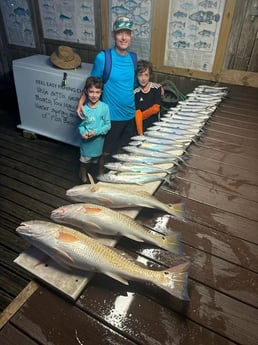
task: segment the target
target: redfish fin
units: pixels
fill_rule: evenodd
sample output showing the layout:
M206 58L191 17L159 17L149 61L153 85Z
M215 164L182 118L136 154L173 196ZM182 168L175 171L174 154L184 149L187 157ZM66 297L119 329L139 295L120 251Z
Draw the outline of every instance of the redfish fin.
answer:
M169 282L165 285L163 284L159 285L160 287L179 299L187 301L189 300L188 289L187 291L188 281L188 271L190 264L189 262L184 262L186 263L181 264L163 271L170 275L169 280Z
M129 285L128 281L115 273L111 272L105 272L106 275L116 280L125 285Z
M138 242L144 242L144 240L132 234L126 234L123 236L125 236L130 239Z
M186 219L185 214L185 204L183 203L179 203L175 204L169 204L168 207L168 212L172 215L173 215L177 218L184 221Z
M182 237L182 233L172 232L167 235L166 234L166 239L167 249L171 252L177 255L183 255L182 242L181 243Z
M88 177L91 185L95 185L95 182L91 174L88 173Z
M68 264L71 263L75 262L74 261L72 257L64 251L59 249L60 248L55 247L54 249L55 249L58 255L62 257L65 262L66 260ZM56 259L55 257L55 259L57 262L58 258Z

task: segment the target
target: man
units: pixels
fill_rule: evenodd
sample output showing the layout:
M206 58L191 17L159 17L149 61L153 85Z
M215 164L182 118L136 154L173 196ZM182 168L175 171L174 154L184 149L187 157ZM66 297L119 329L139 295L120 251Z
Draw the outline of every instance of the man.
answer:
M103 90L102 101L108 104L110 110L111 128L106 136L103 150L103 154L100 160L99 167L99 173L103 174L105 162L109 160L110 156L118 152L123 146L127 145L131 138L135 133L135 106L134 97L135 75L135 67L131 56L128 51L133 35L133 23L128 17L118 17L113 25L112 35L115 44L111 51L111 57L112 65L109 77L104 86ZM103 78L103 73L105 65L105 54L102 50L96 56L91 73L91 76ZM83 103L85 102L86 96L82 94L78 104L76 112L79 117L83 119Z

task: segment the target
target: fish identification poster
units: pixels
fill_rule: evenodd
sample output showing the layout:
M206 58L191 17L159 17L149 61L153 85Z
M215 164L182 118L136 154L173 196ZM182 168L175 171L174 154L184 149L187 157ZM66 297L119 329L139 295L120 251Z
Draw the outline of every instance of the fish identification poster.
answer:
M169 18L168 19L164 65L179 68L184 68L210 72L212 71L217 45L223 14L225 4L225 0L195 0L191 1L183 0L174 0L170 2Z
M95 45L95 31L94 0L71 0L67 1L61 0L39 0L40 13L43 29L44 38L91 45Z
M20 0L10 1L6 0L4 1L2 0L0 3L1 10L3 15L4 24L8 42L10 44L27 47L34 48L36 47L34 34L31 15L27 0Z

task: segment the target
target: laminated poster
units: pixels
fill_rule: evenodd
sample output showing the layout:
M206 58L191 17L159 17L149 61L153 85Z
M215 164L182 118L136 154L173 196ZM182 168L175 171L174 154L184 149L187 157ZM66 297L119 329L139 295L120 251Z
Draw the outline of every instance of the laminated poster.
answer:
M35 40L32 23L31 15L27 0L1 0L0 5L3 17L8 44L34 48L36 47Z
M94 0L39 0L40 13L43 29L43 38L90 45L95 45L95 27L94 4Z
M138 0L131 1L125 0L109 0L109 11L110 15L109 17L110 21L109 25L110 29L110 46L112 47L114 43L111 35L113 23L117 17L121 16L125 16L129 18L133 21L134 36L129 50L135 51L138 55L138 59L143 59L150 60L150 46L151 42L152 22L152 8L153 0L144 0L146 1Z
M166 44L164 65L179 68L184 68L210 72L212 71L217 45L223 14L225 4L225 0L195 0L191 1L185 0L178 0L176 1L170 1L170 6L167 30Z

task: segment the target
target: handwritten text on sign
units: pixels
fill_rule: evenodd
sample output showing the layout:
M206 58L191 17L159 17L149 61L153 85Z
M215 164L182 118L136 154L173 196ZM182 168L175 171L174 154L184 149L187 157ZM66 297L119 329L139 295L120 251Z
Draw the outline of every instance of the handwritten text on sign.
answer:
M67 86L63 87L62 85L55 83L47 81L41 80L35 80L36 85L35 94L35 106L40 112L42 118L48 120L57 122L61 122L73 126L78 123L78 119L76 116L75 111L77 103L83 89Z

